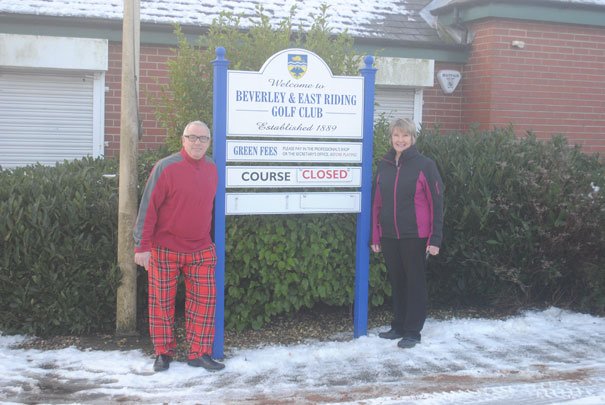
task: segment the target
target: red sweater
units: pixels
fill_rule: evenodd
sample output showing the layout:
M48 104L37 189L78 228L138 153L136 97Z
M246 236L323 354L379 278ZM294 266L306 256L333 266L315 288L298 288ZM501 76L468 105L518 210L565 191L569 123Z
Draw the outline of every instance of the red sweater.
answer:
M210 234L212 219L213 204L217 188L218 176L216 167L211 159L207 157L197 160L191 158L185 151L181 151L158 161L154 167L146 184L134 230L135 252L145 252L156 246L164 247L177 252L189 253L206 248L212 243Z

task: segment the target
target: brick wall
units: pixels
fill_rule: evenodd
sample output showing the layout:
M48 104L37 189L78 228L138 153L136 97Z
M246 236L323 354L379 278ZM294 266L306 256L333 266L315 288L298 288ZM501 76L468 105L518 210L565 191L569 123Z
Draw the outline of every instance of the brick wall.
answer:
M152 100L160 95L160 85L165 85L168 81L167 61L174 56L174 48L166 47L141 47L140 64L140 111L143 122L143 136L139 144L139 150L156 149L163 144L166 134L166 130L160 127L156 120ZM106 85L108 89L105 95L105 155L113 157L119 156L121 77L121 43L109 43L109 67L106 77ZM424 89L423 124L431 128L435 125L439 126L443 132L458 131L462 128L461 113L463 75L462 79L455 92L449 95L444 94L436 80L432 89ZM462 65L437 63L435 70L448 69L463 70Z
M156 149L163 144L166 134L166 130L160 127L155 117L155 109L153 105L153 100L159 97L161 86L167 84L168 80L167 61L175 54L173 48L165 47L156 47L142 46L140 52L140 78L139 92L140 102L139 111L143 129L143 135L139 143L139 150ZM108 90L105 95L105 156L117 157L119 153L121 86L121 43L109 43L109 67L106 76L106 86Z
M581 144L585 151L605 153L605 30L591 27L505 20L480 21L471 27L474 37L471 55L467 64L436 63L435 72L444 69L461 70L462 78L456 90L450 95L444 94L436 80L432 89L424 89L423 124L429 127L439 126L443 133L465 130L472 124L478 124L483 130L512 123L520 136L530 129L541 139L549 139L553 134L562 133L573 143ZM140 144L140 149L156 148L163 144L167 132L156 123L152 101L159 93L160 84L167 83L167 62L175 53L170 47L141 47L140 110L144 133ZM107 93L106 97L105 156L118 156L119 148L121 58L121 44L109 43L109 70L106 76ZM524 41L524 49L511 47L512 41Z
M563 133L571 143L581 145L584 151L605 153L605 29L594 28L582 26L505 20L486 20L475 24L471 28L474 35L471 56L464 68L463 105L462 115L463 125L466 129L472 123L480 123L480 128L487 129L512 123L519 136L530 130L540 139L548 139L554 134ZM512 47L512 41L523 41L523 49Z

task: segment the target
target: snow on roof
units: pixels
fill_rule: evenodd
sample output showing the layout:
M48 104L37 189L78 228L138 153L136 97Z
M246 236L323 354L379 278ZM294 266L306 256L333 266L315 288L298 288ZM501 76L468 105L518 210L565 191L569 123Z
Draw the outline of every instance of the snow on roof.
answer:
M322 4L329 4L327 19L330 27L335 34L347 30L353 37L425 43L443 43L435 27L434 16L430 15L430 10L443 8L450 4L476 3L483 0L284 0L140 0L140 17L142 23L153 24L170 24L178 23L184 26L205 27L211 25L213 20L219 16L221 11L226 11L243 17L240 22L243 28L254 25L258 6L262 6L265 15L269 16L272 23L276 24L288 17L292 7L297 6L293 19L294 27L310 28L319 12ZM114 21L121 21L123 14L123 0L0 0L0 14L12 14L57 17L87 18ZM605 6L605 0L525 0L533 2L571 4L578 6L594 5Z
M431 0L252 0L248 1L226 0L140 0L140 17L142 23L153 23L190 25L195 26L209 26L222 10L245 16L240 22L244 27L252 25L250 18L255 17L257 6L262 6L265 13L276 23L289 16L290 8L296 4L296 12L293 19L294 26L310 27L322 4L329 4L328 15L328 22L334 33L347 31L354 36L417 41L439 41L437 33L420 17L419 12ZM123 13L123 0L0 0L0 13L21 14L43 16L89 18L113 20L121 20Z
M598 7L605 6L605 0L500 0L501 3L508 3L512 4L517 3L525 3L526 5L531 3L536 4L548 4L569 7L595 6ZM462 6L466 5L486 3L489 2L486 0L432 0L430 4L430 9L436 9L450 7L458 5Z

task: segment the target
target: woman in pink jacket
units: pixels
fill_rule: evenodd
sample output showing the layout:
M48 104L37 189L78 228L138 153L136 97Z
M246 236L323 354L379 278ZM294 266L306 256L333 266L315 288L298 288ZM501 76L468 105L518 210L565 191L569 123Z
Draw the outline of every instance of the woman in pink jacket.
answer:
M381 338L390 339L399 339L398 346L402 348L411 348L421 341L421 332L426 318L427 308L426 264L429 255L438 255L441 246L443 222L443 184L435 162L419 153L415 146L416 136L415 123L406 119L398 119L391 124L390 131L392 148L379 162L375 179L372 216L372 251L377 253L382 251L385 261L392 289L393 318L390 331L378 333Z

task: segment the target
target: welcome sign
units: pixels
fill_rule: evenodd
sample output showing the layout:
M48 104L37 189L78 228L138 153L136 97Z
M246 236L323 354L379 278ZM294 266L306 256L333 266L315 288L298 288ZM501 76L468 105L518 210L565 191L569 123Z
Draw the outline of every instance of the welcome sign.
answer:
M326 138L342 138L361 139L363 128L363 77L344 77L332 76L329 67L316 55L305 50L293 48L276 54L267 60L259 72L243 71L229 71L227 83L227 136Z
M217 295L215 333L213 356L223 358L224 332L224 304L226 215L316 214L327 213L357 213L355 284L354 337L366 334L369 275L369 244L371 205L374 93L376 72L373 56L366 56L358 77L333 76L325 62L314 53L301 49L286 49L270 57L258 72L246 71L229 71L225 48L217 47L214 61L213 124L213 157L217 166L218 184L214 210L215 228L214 232L217 258L215 277ZM283 167L275 162L288 162Z

